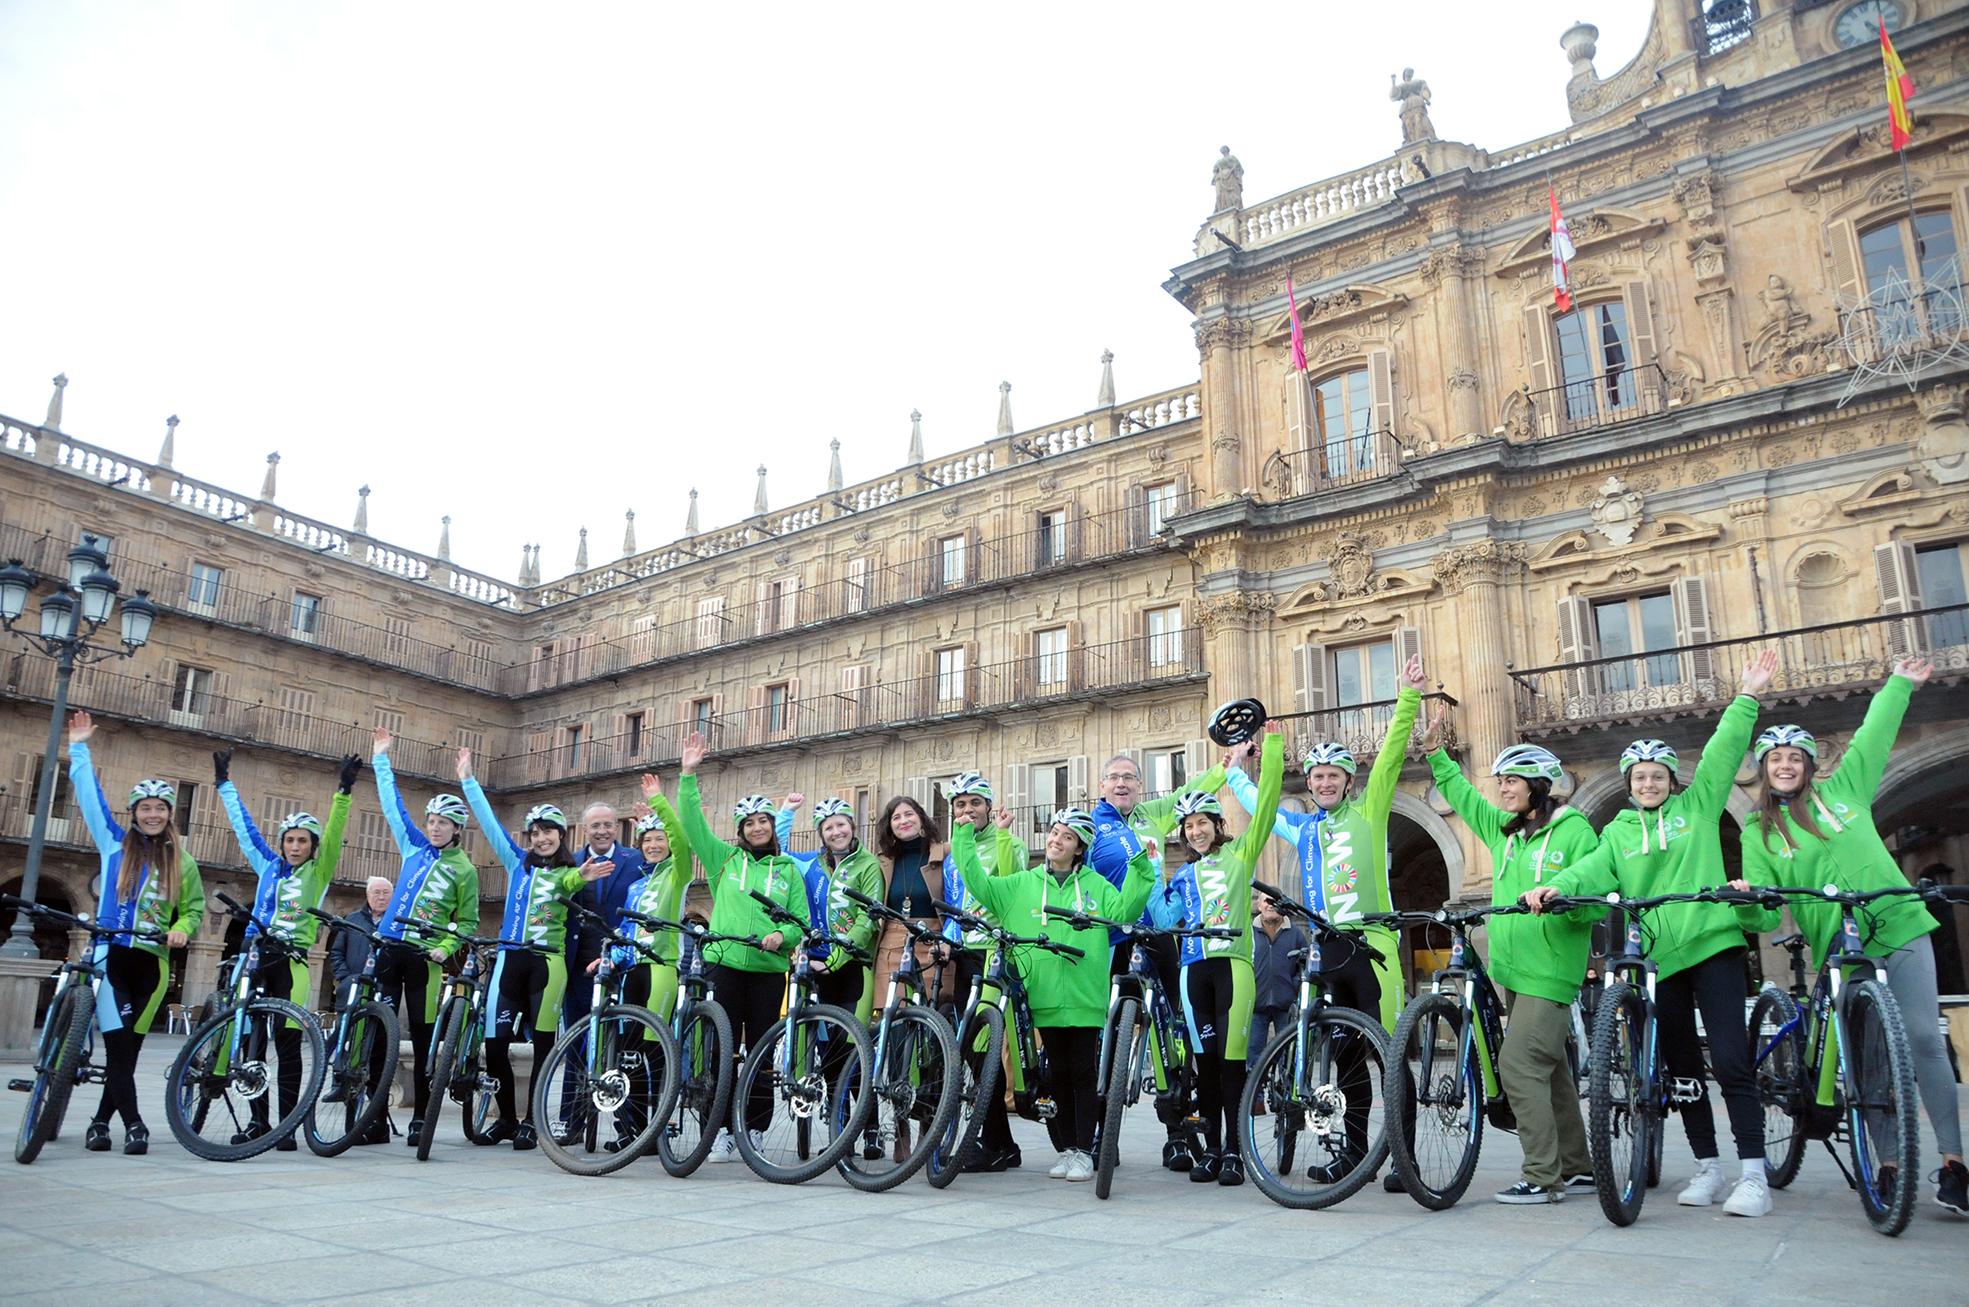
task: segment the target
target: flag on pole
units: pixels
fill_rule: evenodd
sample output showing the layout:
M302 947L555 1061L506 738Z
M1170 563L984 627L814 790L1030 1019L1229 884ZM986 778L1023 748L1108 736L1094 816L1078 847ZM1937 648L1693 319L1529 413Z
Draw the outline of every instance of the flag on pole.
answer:
M1550 241L1555 305L1562 311L1571 311L1572 303L1568 278L1568 265L1576 250L1565 219L1561 212L1555 191L1548 181L1548 195L1550 203Z
M1296 310L1296 296L1289 273L1286 280L1288 294L1292 363L1293 369L1302 373L1306 371L1308 366L1302 327Z
M1913 125L1906 102L1916 94L1916 87L1896 51L1884 23L1884 16L1877 15L1879 19L1879 34L1884 64L1892 149L1897 152L1901 151L1911 142Z

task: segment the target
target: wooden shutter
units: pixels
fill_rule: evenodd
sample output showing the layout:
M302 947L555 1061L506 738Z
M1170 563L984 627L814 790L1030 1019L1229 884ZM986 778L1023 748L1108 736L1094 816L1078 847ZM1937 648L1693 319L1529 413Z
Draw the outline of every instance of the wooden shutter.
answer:
M1706 643L1717 638L1712 626L1711 613L1708 603L1705 577L1685 576L1670 581L1670 592L1676 625L1678 642L1686 646ZM1698 693L1708 697L1704 687L1714 687L1714 650L1692 649L1683 658L1684 673Z
M1423 658L1423 647L1419 627L1404 626L1396 629L1394 640L1397 673L1412 658Z
M747 723L740 737L745 742L756 743L766 737L765 727L767 719L766 703L767 687L763 684L756 684L748 688L748 699L746 715Z
M1190 480L1187 474L1179 473L1174 480L1173 488L1174 503L1170 512L1165 514L1165 519L1179 515L1188 510L1188 499L1190 492Z
M1833 288L1837 306L1842 314L1858 304L1864 295L1857 230L1850 221L1841 221L1830 224L1827 231L1827 246L1831 264Z
M1030 764L1015 763L1006 765L1003 770L1004 783L1000 800L1001 804L1011 810L1021 821L1015 821L1014 829L1018 830L1025 816L1024 811L1030 804Z
M1598 657L1597 634L1594 625L1591 605L1586 599L1576 596L1565 596L1558 601L1559 660L1563 665L1587 662ZM1562 675L1562 694L1569 700L1598 692L1599 674L1597 668L1569 670ZM1567 716L1584 715L1572 711L1569 704Z
M1293 677L1296 710L1302 712L1319 712L1327 707L1326 651L1324 646L1315 644L1294 645L1292 653Z
M762 578L756 582L757 597L755 602L754 627L755 634L768 634L774 630L775 607L772 603L770 582Z
M1185 747L1185 767L1187 778L1192 780L1210 770L1213 764L1213 747L1209 741L1200 739L1188 742Z
M1376 349L1367 353L1370 402L1370 427L1376 438L1368 446L1378 457L1384 442L1378 433L1392 433L1394 425L1394 398L1392 384L1392 364L1390 350ZM1349 436L1359 435L1350 431Z
M1632 350L1630 365L1638 368L1657 362L1657 345L1646 281L1636 280L1626 283L1624 290Z
M528 731L526 738L526 755L523 771L528 782L537 782L547 780L553 758L550 732L546 730Z
M1284 377L1284 399L1287 433L1286 453L1310 449L1313 443L1313 397L1310 392L1310 382L1304 373L1288 367Z
M780 600L780 611L778 615L779 629L788 630L799 624L799 613L800 579L796 573L783 578L783 587Z
M927 812L933 810L934 798L932 782L928 776L906 776L903 787L903 794L915 800Z
M1563 411L1552 395L1541 394L1554 386L1553 331L1551 319L1542 301L1525 308L1524 325L1526 336L1526 370L1531 390L1538 395L1537 402L1558 411Z
M784 739L807 734L797 723L796 715L799 711L801 678L796 675L788 677L786 684L786 701Z
M1089 790L1089 755L1070 756L1068 763L1067 794L1055 796L1055 806L1065 806L1072 804L1091 806L1090 802L1092 797Z
M837 711L836 728L842 730L858 729L862 725L864 692L863 687L867 669L865 665L856 664L840 668L840 690L841 698L837 700Z
M1917 611L1924 607L1913 549L1904 543L1890 542L1875 547L1873 551L1882 613L1888 615ZM1927 642L1919 620L1888 623L1886 635L1890 651L1897 658L1924 650Z

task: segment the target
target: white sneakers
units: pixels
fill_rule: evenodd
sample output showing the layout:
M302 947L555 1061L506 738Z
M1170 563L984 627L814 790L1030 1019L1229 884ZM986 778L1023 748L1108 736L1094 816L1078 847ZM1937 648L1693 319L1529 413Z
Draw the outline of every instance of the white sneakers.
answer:
M1760 1217L1769 1213L1773 1206L1767 1182L1763 1177L1746 1175L1736 1185L1728 1200L1724 1203L1724 1210L1733 1215L1747 1217Z
M763 1154L764 1148L763 1132L758 1130L749 1130L747 1133L749 1142L756 1154Z
M1710 1206L1723 1194L1727 1183L1723 1175L1719 1160L1715 1158L1698 1159L1697 1172L1678 1196L1677 1203L1686 1206Z
M710 1163L730 1163L738 1160L735 1143L729 1130L721 1127L714 1141L707 1159Z
M1070 1160L1074 1154L1071 1150L1060 1154L1058 1159L1048 1172L1048 1177L1052 1179L1064 1179L1069 1168Z
M1089 1153L1073 1150L1062 1153L1056 1163L1048 1172L1049 1178L1077 1182L1090 1181L1094 1176L1093 1159Z

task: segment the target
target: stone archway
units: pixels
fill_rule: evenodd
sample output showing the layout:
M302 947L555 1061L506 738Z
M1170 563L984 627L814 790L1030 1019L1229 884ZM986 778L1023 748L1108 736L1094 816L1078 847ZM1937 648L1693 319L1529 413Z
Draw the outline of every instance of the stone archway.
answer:
M1924 876L1961 885L1969 876L1969 782L1963 779L1965 762L1969 762L1969 728L1955 727L1896 749L1884 771L1873 809L1876 825L1910 880ZM1969 909L1958 908L1951 912L1936 912L1942 928L1932 937L1943 992L1958 992L1969 980L1964 946L1969 944Z

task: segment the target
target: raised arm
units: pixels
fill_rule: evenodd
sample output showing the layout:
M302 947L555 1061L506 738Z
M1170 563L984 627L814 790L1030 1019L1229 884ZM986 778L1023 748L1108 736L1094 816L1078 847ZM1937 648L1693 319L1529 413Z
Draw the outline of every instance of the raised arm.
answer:
M1439 746L1426 756L1434 782L1445 800L1464 823L1487 845L1495 845L1502 837L1502 828L1509 815L1491 803L1469 782L1456 762Z
M324 887L332 881L344 844L347 822L352 806L352 790L363 763L358 755L350 754L343 758L338 778L338 788L332 799L316 859Z
M670 847L670 858L673 869L681 868L688 879L695 862L694 847L675 808L661 792L660 780L651 773L643 776L643 789L648 805L663 823Z
M76 712L70 716L68 731L71 790L100 853L110 853L121 847L125 833L113 816L92 761L88 743L94 731L93 718L86 712ZM53 783L53 777L43 777L44 783Z
M430 846L405 807L393 771L388 754L392 739L390 732L379 726L374 733L374 748L371 761L379 802L401 856L406 858Z
M460 778L463 793L475 816L480 822L496 855L509 874L517 874L524 864L524 851L500 823L476 777L467 770Z
M692 850L705 870L714 895L717 891L717 881L738 850L716 837L703 812L696 771L708 753L708 744L702 733L692 732L684 741L681 752L681 772L677 810Z
M239 847L258 871L283 862L278 852L267 844L247 811L235 785L230 781L229 766L233 750L230 748L212 753L217 791Z
M1132 815L1150 821L1158 835L1166 838L1175 825L1174 806L1180 795L1196 791L1212 793L1226 785L1226 768L1220 764L1186 783L1172 794L1137 804Z
M1876 793L1914 690L1927 680L1933 665L1923 658L1897 661L1893 673L1873 696L1861 725L1854 733L1833 779L1839 781L1841 790L1869 806Z
M1744 689L1726 709L1700 757L1687 793L1702 815L1713 818L1721 814L1742 761L1750 745L1758 713L1756 695L1768 687L1777 666L1776 652L1766 649L1743 666L1740 683Z
M1010 882L986 874L977 854L975 830L969 822L957 822L951 833L951 855L963 879L966 891L995 920L1003 920L1003 911Z
M1277 722L1267 722L1262 738L1260 773L1251 823L1232 845L1230 855L1242 864L1247 877L1263 846L1266 836L1276 829L1284 767L1284 737Z
M1372 821L1385 824L1389 818L1397 784L1421 704L1421 695L1426 679L1420 658L1410 658L1399 676L1400 687L1389 729L1379 747L1360 802Z

